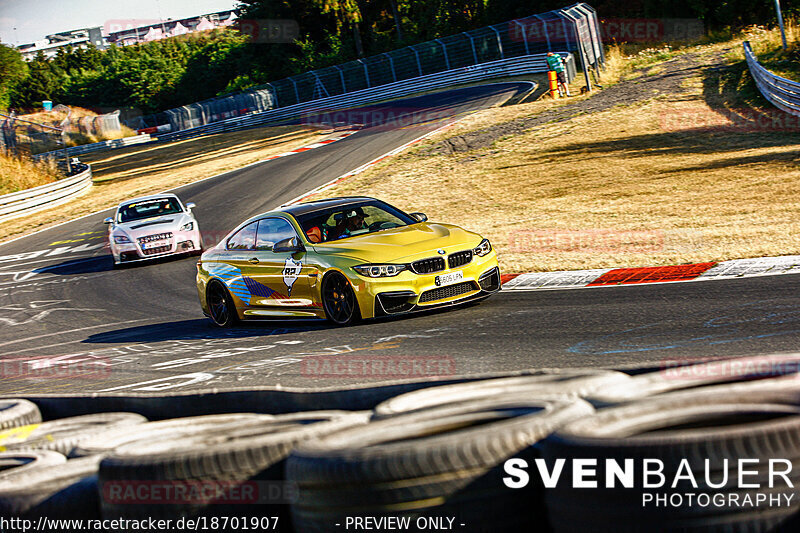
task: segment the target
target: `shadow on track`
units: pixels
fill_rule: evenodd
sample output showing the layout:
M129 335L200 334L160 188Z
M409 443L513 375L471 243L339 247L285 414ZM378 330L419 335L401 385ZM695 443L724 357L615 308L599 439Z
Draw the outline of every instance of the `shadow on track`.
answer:
M111 343L130 342L153 343L175 340L220 339L235 339L270 336L330 329L335 327L321 321L315 322L306 320L294 322L282 321L267 321L251 322L240 326L227 329L220 328L212 324L207 318L195 319L132 327L94 334L85 339L84 343Z
M53 265L49 265L35 270L32 272L67 276L92 273L141 268L166 263L175 262L186 259L196 259L196 257L188 254L172 255L139 262L134 262L115 266L112 255L106 255L67 261Z

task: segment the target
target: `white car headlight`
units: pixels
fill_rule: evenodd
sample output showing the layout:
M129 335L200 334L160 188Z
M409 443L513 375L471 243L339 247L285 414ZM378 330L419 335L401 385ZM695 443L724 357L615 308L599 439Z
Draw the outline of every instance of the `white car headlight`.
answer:
M126 235L122 234L117 234L119 235L114 235L114 242L117 244L122 244L131 243L131 241Z
M353 267L355 271L364 276L373 278L384 277L394 277L407 268L406 265L400 264L365 264Z
M492 247L488 239L483 239L479 245L473 250L473 253L478 256L484 256L488 254L492 251Z
M181 225L180 231L189 231L193 230L194 226L194 222L190 222L186 224L182 226Z

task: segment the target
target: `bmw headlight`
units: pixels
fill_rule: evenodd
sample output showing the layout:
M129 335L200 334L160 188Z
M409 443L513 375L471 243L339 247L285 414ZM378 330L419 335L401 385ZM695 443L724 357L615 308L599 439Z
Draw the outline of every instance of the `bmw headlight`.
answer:
M479 245L473 250L473 253L478 256L484 256L488 254L492 251L492 247L488 239L483 239Z
M114 235L114 242L117 244L124 244L131 243L131 240L125 235Z
M366 264L353 267L355 271L364 276L373 278L386 277L392 277L397 275L406 269L406 265L398 264Z
M181 225L180 231L189 231L193 230L194 224L193 222L190 222L186 224L182 226Z

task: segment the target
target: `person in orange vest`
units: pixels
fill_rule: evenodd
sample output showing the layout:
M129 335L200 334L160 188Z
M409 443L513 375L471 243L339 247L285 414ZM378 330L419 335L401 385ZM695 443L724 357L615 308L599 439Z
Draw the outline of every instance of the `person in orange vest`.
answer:
M566 83L565 63L561 55L548 51L547 56L548 69L556 73L559 96L571 96Z

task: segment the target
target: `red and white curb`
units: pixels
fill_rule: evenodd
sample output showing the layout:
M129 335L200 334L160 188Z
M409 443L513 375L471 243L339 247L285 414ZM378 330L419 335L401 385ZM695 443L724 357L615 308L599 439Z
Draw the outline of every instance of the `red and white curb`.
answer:
M300 203L315 195L333 187L345 180L351 177L361 173L378 163L407 149L413 145L418 143L436 133L444 131L453 126L460 120L473 113L473 112L467 112L454 120L449 121L442 126L424 134L386 153L379 156L372 160L309 191L283 204L285 206Z
M268 157L257 162L258 163L292 155L299 153L305 152L312 149L324 146L343 139L358 132L358 129L340 131L338 134L321 141L289 151Z
M502 276L503 290L541 290L581 288L670 282L701 281L758 276L800 273L800 255L731 260L720 262L699 263L671 266L583 270L517 274L506 274Z

